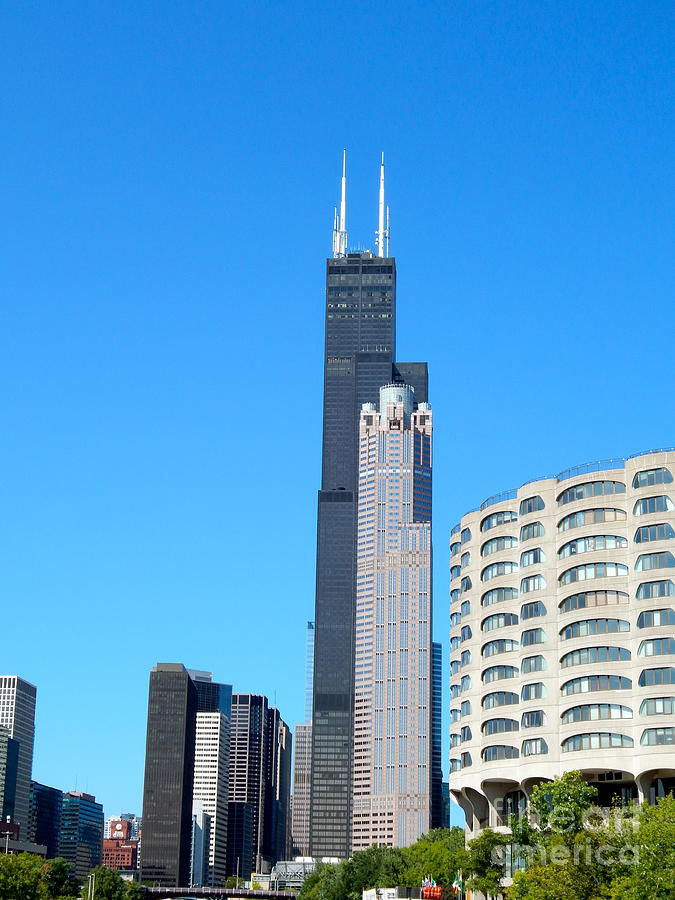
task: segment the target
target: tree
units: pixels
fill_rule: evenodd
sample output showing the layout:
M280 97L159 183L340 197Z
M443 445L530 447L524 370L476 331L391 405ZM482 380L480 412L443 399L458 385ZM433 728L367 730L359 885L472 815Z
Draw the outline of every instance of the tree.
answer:
M659 800L655 806L644 805L641 810L637 829L632 836L628 846L634 849L634 865L626 865L626 871L616 878L612 886L612 900L675 900L675 800L672 795Z
M128 881L125 884L125 895L124 893L125 900L141 900L145 896L142 886L136 882Z
M94 900L125 900L125 883L117 871L104 866L98 866L89 873L95 877Z
M78 880L73 873L73 864L60 857L42 863L42 876L47 898L59 898L77 897L80 893Z
M560 778L556 777L553 782L543 782L534 786L530 794L530 808L538 815L540 828L571 833L579 830L590 807L597 796L597 789L584 780L580 771L570 771L563 774Z
M15 855L5 854L0 855L0 899L5 900L42 900L47 897L42 874L43 861L40 857L25 853Z
M469 887L486 895L498 895L502 893L501 881L504 875L504 865L500 850L512 841L510 836L498 833L487 828L469 843L466 864L466 873L471 874L468 883Z
M450 829L434 829L420 838L415 844L403 851L406 862L406 869L401 884L419 886L425 876L433 877L437 884L450 888L458 871L466 867L466 856L464 830L457 826Z

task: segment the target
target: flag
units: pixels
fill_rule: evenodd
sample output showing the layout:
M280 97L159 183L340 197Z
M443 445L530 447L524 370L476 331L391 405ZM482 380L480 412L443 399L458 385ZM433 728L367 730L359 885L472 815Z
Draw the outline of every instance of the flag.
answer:
M455 894L461 891L463 886L462 871L463 870L459 870L456 875L455 879L452 885L453 891Z

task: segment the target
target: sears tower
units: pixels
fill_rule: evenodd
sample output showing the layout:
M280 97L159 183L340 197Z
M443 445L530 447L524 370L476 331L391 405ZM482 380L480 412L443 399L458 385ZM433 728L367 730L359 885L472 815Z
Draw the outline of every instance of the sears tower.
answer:
M310 851L312 856L346 858L351 856L352 751L353 747L357 507L359 415L363 403L378 403L380 386L402 382L414 388L415 404L427 402L427 364L395 362L396 262L389 254L388 211L384 203L384 156L380 168L379 209L376 251L349 252L346 225L346 161L343 155L341 206L334 214L333 257L327 260L326 278L322 480L318 499L317 552L310 828Z

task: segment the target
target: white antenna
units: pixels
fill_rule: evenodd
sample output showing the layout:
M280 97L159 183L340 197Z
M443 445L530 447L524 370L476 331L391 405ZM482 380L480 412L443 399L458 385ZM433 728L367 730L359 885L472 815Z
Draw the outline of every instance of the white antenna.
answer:
M376 233L376 239L377 255L381 258L389 255L389 207L386 207L386 229L385 226L385 177L384 152L382 152L380 172L378 219L378 229Z
M346 148L343 152L343 160L341 190L341 198L339 220L336 208L334 212L333 243L333 256L336 258L341 257L345 257L347 253L348 241L346 227Z

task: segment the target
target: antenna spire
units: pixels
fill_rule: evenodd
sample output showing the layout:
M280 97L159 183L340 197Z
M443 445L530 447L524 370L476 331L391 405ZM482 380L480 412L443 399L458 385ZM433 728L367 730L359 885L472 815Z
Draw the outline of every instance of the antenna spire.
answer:
M343 152L343 158L341 188L341 197L339 219L337 209L334 210L333 243L333 254L334 258L343 257L347 255L348 240L346 228L346 148Z
M386 207L386 228L385 225L385 174L384 153L382 151L380 171L378 218L378 229L376 233L376 244L378 257L385 257L389 255L389 206Z

